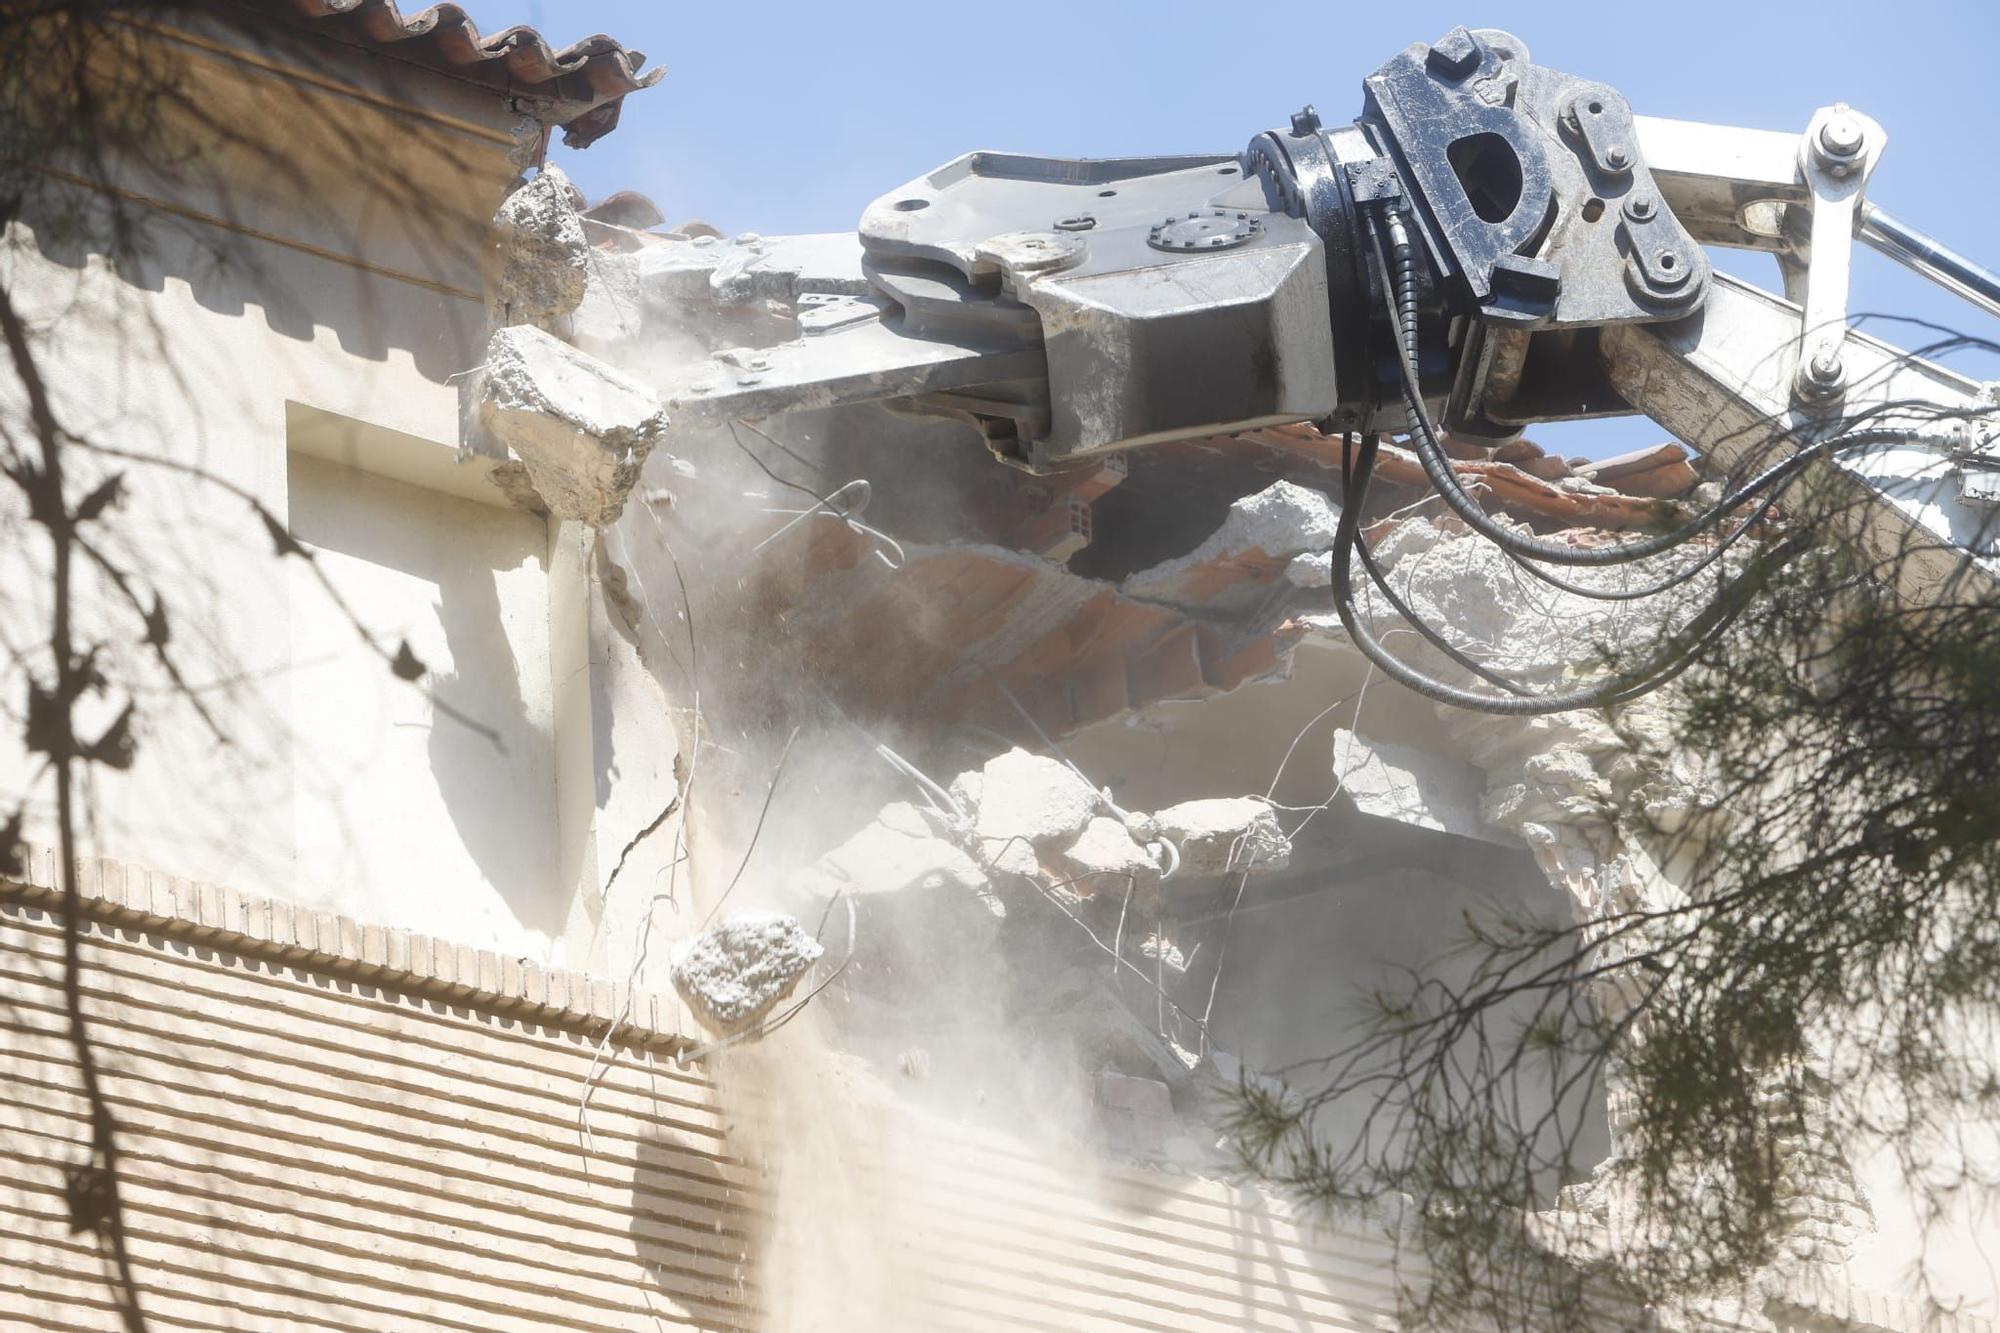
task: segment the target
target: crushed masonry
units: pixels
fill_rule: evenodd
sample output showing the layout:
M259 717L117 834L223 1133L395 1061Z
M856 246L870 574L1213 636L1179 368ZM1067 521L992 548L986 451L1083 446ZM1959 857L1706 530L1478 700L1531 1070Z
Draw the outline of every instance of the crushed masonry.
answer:
M1102 893L1132 893L1141 902L1155 901L1162 877L1162 868L1154 857L1136 840L1124 821L1100 815L1091 818L1080 835L1062 851L1060 867L1066 888L1086 896Z
M1002 873L1033 877L1040 872L1040 853L1070 841L1083 831L1103 798L1066 765L1057 760L1015 749L995 757L981 771L974 829L980 856Z
M1437 831L1518 846L1518 842L1487 826L1482 807L1486 776L1471 765L1454 758L1431 754L1410 746L1368 739L1344 727L1334 731L1333 761L1340 794L1363 813Z

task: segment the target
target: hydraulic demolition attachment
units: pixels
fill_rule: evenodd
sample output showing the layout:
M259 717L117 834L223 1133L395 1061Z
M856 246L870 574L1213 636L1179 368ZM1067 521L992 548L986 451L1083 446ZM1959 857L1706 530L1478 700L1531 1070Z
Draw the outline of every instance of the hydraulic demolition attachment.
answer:
M867 401L972 426L1000 460L1035 473L1066 470L1100 454L1297 420L1351 436L1335 590L1356 640L1400 679L1454 702L1502 711L1539 711L1628 698L1635 683L1531 697L1478 670L1500 693L1446 686L1392 662L1352 614L1346 575L1377 434L1405 432L1447 504L1547 581L1584 592L1543 568L1649 560L1700 536L1699 560L1648 591L1679 584L1713 562L1810 468L1871 495L1855 537L1907 552L1895 574L1906 596L1930 597L1949 580L1994 574L1991 522L2000 493L2000 440L1990 388L1855 330L1848 321L1849 260L1856 237L1997 314L2000 281L1867 203L1866 187L1887 139L1880 125L1843 105L1821 109L1800 136L1639 117L1613 87L1533 64L1524 44L1504 31L1460 29L1402 52L1364 79L1361 115L1330 126L1309 106L1233 155L1074 160L975 151L889 193L866 209L858 233L650 247L643 262L694 318L752 301L782 309L797 335L752 347L724 347L671 373L670 413L689 426ZM1457 481L1437 434L1498 444L1532 423L1645 413L1725 471L1764 469L1683 527L1605 548L1562 545L1495 523ZM1704 246L1768 251L1780 266L1782 296L1713 272ZM1734 610L1718 595L1706 627L1717 632Z

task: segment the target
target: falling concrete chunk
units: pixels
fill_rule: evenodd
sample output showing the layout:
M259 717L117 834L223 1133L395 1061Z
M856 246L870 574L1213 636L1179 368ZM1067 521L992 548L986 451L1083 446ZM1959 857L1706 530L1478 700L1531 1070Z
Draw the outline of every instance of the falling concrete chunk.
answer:
M1109 895L1120 898L1128 892L1142 902L1151 901L1156 895L1161 876L1159 867L1128 831L1124 822L1103 815L1091 818L1078 838L1061 854L1069 890L1081 896Z
M1346 729L1337 729L1334 738L1334 775L1341 793L1363 813L1437 831L1510 845L1519 844L1490 827L1481 812L1485 789L1485 776L1471 765L1408 747L1371 740Z
M1033 875L1039 871L1039 852L1066 844L1082 831L1100 806L1101 797L1066 765L1054 759L1016 749L991 759L983 768L979 788L979 804L975 827L979 852L995 867L1010 874Z
M1286 868L1292 848L1269 801L1260 797L1194 799L1154 813L1161 836L1175 843L1180 855L1180 875L1192 877L1211 876L1251 869L1270 871Z
M645 387L535 327L517 326L498 330L489 341L483 363L471 389L478 424L490 440L514 452L550 514L600 527L616 520L646 458L668 427L664 409Z
M492 222L499 263L489 286L498 317L504 323L547 327L578 309L587 289L591 250L576 211L577 192L560 169L550 166L508 196Z
M948 794L968 818L975 815L979 806L983 790L983 776L979 770L971 770L955 776L948 788Z
M750 1028L788 995L824 951L792 916L768 911L747 911L734 914L715 926L676 945L669 973L676 989L698 1018L717 1035L730 1036Z

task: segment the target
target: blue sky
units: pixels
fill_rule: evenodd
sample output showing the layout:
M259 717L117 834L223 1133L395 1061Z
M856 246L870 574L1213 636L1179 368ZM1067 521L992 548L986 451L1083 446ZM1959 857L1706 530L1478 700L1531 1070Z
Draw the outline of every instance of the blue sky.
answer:
M1076 156L1234 150L1308 101L1330 122L1359 112L1361 78L1397 50L1462 24L1506 27L1526 42L1536 62L1612 83L1638 112L1775 129L1801 129L1816 107L1842 99L1885 125L1890 145L1869 191L1876 203L1991 267L2000 268L2000 101L1992 71L2000 48L2000 3L1691 2L1590 5L1523 3L1489 11L1429 3L1252 5L1019 1L1005 6L890 0L864 5L774 0L671 4L625 0L461 0L483 28L530 22L558 45L600 31L642 50L667 72L659 86L628 99L617 132L584 151L557 150L555 158L593 199L623 187L649 194L671 221L702 217L727 232L849 230L869 200L971 148ZM2000 324L1863 254L1852 307L1920 315L1998 339ZM1620 445L1644 443L1659 431L1636 423L1610 431ZM1747 275L1772 283L1775 271L1761 259Z

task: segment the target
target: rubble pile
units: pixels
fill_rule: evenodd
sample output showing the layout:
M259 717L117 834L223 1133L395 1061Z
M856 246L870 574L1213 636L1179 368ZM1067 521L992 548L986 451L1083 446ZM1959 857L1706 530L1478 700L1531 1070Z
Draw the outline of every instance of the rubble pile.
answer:
M1292 849L1270 802L1260 797L1209 798L1184 802L1150 814L1123 811L1065 762L1016 748L954 778L945 792L951 804L893 802L853 836L794 877L793 888L822 903L845 891L872 902L907 894L963 898L991 918L1004 919L1009 891L1028 886L1076 900L1127 895L1150 907L1164 879L1214 877L1251 869L1284 870Z

